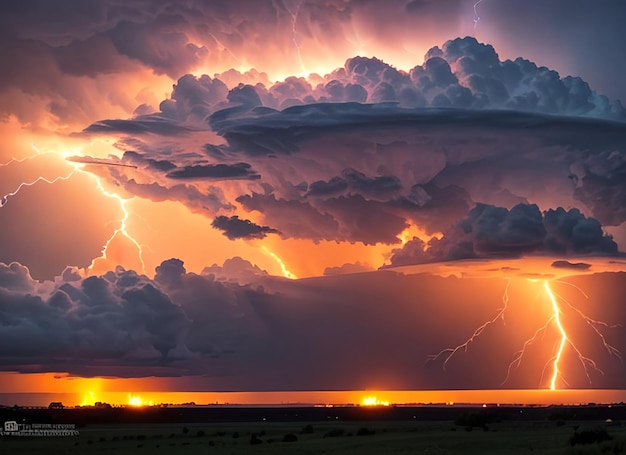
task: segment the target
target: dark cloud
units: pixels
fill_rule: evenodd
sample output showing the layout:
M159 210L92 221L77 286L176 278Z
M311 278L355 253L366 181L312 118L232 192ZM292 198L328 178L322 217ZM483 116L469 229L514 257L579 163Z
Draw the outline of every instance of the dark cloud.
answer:
M146 173L142 179L120 171L107 173L133 194L150 195L154 186L154 199L186 200L169 192L179 191L160 176L186 177L187 192L194 190L199 194L218 194L235 188L227 180L242 179L245 185L237 187L236 201L249 211L256 210L262 214L262 222L277 229L286 237L348 241L392 243L410 221L430 232L442 231L464 215L477 202L510 208L521 202L537 203L543 210L558 206L573 206L582 200L581 212L595 217L604 225L622 223L623 198L619 198L619 165L624 155L625 124L586 117L566 117L506 110L470 110L451 108L403 108L393 104L328 103L296 106L280 111L263 107L250 109L240 106L219 110L210 116L211 126L226 140L226 144L208 144L181 154L162 151L149 139L122 160L137 166ZM180 141L198 141L191 132ZM373 222L377 217L385 218L386 223ZM206 164L208 155L215 164Z
M161 115L149 115L141 116L132 120L103 120L92 124L83 131L86 134L95 133L99 134L106 133L118 133L135 135L153 133L165 135L173 135L182 134L189 131L188 127L174 122Z
M402 248L395 251L391 258L391 264L395 266L466 259L487 258L491 259L541 255L561 257L576 256L619 256L617 245L610 236L604 233L599 222L592 218L587 218L576 209L566 210L559 208L541 213L536 205L519 204L510 209L482 204L478 204L467 216L451 228L444 231L442 239L434 239L427 243L419 239L413 239ZM564 267L563 263L557 263L556 267Z
M275 229L273 229L268 226L260 226L248 220L239 219L236 215L231 217L219 216L214 219L212 223L213 227L222 231L225 236L232 240L240 238L253 239L261 239L272 233L280 233Z
M262 222L279 230L286 237L392 244L408 223L414 223L430 232L442 231L459 219L476 203L512 208L519 203L536 203L543 210L559 206L580 206L581 213L594 217L603 225L620 225L626 212L620 190L626 131L623 108L595 93L582 79L567 77L523 59L501 61L493 47L467 38L451 40L427 52L425 63L405 73L376 58L354 57L330 74L310 79L292 77L271 86L241 84L230 90L217 78L186 75L179 79L170 98L161 103L161 113L129 120L109 121L88 128L111 127L110 132L149 131L167 139L169 125L182 134L170 134L179 144L195 144L176 154L148 136L134 138L123 161L138 165L146 174L141 178L119 172L118 186L160 199L186 200L166 193L181 191L159 175L187 180L187 191L216 195L226 187L217 181L210 184L201 180L242 179L250 181L236 188L235 200L246 209L262 213ZM196 146L206 134L210 139L201 147ZM352 99L369 102L329 102ZM387 222L373 223L377 216Z
M232 210L235 208L232 203L227 201L221 189L215 186L210 186L205 189L201 189L195 186L188 184L178 184L171 186L162 185L156 182L148 183L142 183L121 173L111 172L106 176L112 178L118 184L120 188L134 195L155 201L165 201L167 200L180 202L192 211L207 215L215 213L221 210Z
M625 120L626 112L619 101L611 103L607 98L596 93L580 78L567 76L563 78L555 71L523 59L501 61L492 46L479 43L473 37L447 41L441 48L435 47L428 51L423 65L414 66L407 75L377 58L355 57L347 60L344 67L324 76L316 88L303 78L290 77L267 88L262 84L237 86L230 91L221 80L204 75L199 78L188 74L180 78L174 86L171 97L161 102L160 109L164 117L181 121L202 121L212 113L211 125L224 135L223 120L246 110L232 109L215 114L229 103L252 108L263 106L275 109L284 109L293 106L318 102L363 102L376 103L395 102L404 107L449 107L483 109L513 109L519 111ZM108 129L124 132L144 132L152 127L156 133L161 128L175 128L168 122L153 115L127 122L103 121L88 127L87 132L104 132ZM229 131L231 143L240 138L235 131ZM297 114L298 110L288 110L288 115ZM256 110L267 114L267 110Z
M626 221L626 207L623 202L626 197L626 160L624 155L615 150L596 155L589 155L574 163L571 167L572 173L570 177L574 183L576 188L574 194L576 198L592 208L593 215L607 225L618 225Z
M377 196L387 196L391 193L398 193L402 187L401 182L394 176L379 176L371 178L362 173L352 169L345 169L342 173L342 177L334 177L327 182L323 181L312 182L308 190L307 196L319 196L338 195L346 192L350 193L361 194L369 198L376 199Z
M198 78L189 74L179 78L177 84L173 85L172 97L160 103L160 109L166 117L183 121L197 119L203 121L207 115L215 110L215 105L226 101L229 91L226 85L218 79L213 79L207 75L203 75Z
M129 359L149 356L160 362L179 344L188 321L181 309L144 277L138 276L135 272L119 269L102 277L89 277L79 281L66 282L53 286L47 281L44 286L32 279L25 268L14 265L8 266L0 264L3 276L6 271L21 269L19 277L14 273L11 281L0 288L2 305L0 312L5 323L11 321L0 333L5 348L1 354L3 358L22 355L61 357L67 356L72 358L72 363L81 359L115 359L122 363ZM10 288L21 291L8 294Z
M504 288L508 289L509 307L526 313L529 284L525 279L508 284L502 279L443 278L426 274L407 276L387 271L353 273L293 281L270 277L243 259L233 259L221 266L214 265L200 275L187 272L181 260L169 259L159 266L154 280L120 268L102 276L70 281L39 282L31 279L24 266L0 264L0 276L14 276L3 281L0 292L0 365L14 371L66 371L71 374L143 377L193 375L216 390L260 390L365 389L376 384L378 388L407 389L418 384L420 388L497 388L505 377L509 363L526 335L528 318L542 322L540 312L526 315L524 325L516 318L507 318L505 338L499 323L492 326L462 355L454 358L445 371L435 362L425 363L426 358L475 328L475 322L491 318L500 306ZM569 281L588 290L590 299L602 298L603 305L594 306L593 318L625 324L618 310L625 280L618 272ZM598 360L606 375L592 373L593 387L616 388L624 373L623 363L607 355L601 342L589 336L581 346L584 354ZM553 342L546 339L546 350L528 353L527 364L511 372L510 385L522 388L535 388ZM608 340L619 349L623 349L625 341L618 330L606 328ZM576 375L568 379L573 387L589 386L585 377ZM340 267L341 271L357 272L358 264ZM489 358L489 375L482 374L485 358Z
M176 168L176 165L170 161L163 159L164 160L145 159L143 155L139 153L132 151L125 151L123 155L122 160L124 162L137 163L135 164L138 168L140 166L144 167L144 166L157 171L166 172L170 171Z
M247 211L255 210L263 213L266 220L275 220L279 222L281 234L288 237L318 240L335 239L339 226L338 222L329 214L320 212L308 203L292 200L278 199L273 195L266 195L254 193L250 195L242 195L236 199Z
M250 164L244 163L237 163L230 165L223 164L209 165L195 165L169 171L166 177L173 179L245 179L252 180L259 179L261 176L253 171Z
M204 46L198 46L190 42L188 36L179 30L183 30L190 25L181 15L162 15L149 24L144 24L123 20L108 32L111 41L119 53L138 60L158 73L165 73L173 77L177 77L188 69L197 66L208 52Z
M590 268L591 264L584 263L580 262L572 262L564 260L560 260L552 262L552 267L561 268L571 269L576 270L586 270Z

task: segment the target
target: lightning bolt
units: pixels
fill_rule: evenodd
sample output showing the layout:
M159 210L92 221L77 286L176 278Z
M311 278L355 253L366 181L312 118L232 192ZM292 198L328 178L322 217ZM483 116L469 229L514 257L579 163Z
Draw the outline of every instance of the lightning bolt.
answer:
M587 380L591 384L591 370L604 375L603 370L599 368L596 362L582 353L568 333L566 326L562 318L564 309L568 309L573 312L589 326L601 342L603 346L610 355L622 360L620 351L608 343L602 330L620 327L619 325L612 325L590 318L560 295L553 291L548 280L543 280L543 288L550 304L551 315L545 323L535 331L532 337L525 341L522 347L515 355L513 361L509 364L506 376L501 385L505 384L509 379L512 369L519 367L528 347L534 343L552 327L556 330L559 339L554 353L545 365L544 370L551 369L550 377L548 382L550 390L557 390L560 383L567 384L564 378L561 364L567 349L573 351L584 370ZM496 316L479 326L465 342L453 348L447 348L434 355L428 357L428 361L444 358L443 367L445 368L454 355L461 351L467 352L471 344L478 337L490 326L500 320L504 321L509 302L508 291L510 280L508 280L503 296L503 307L498 310ZM570 283L560 282L561 283L573 286L588 298L584 292Z
M478 24L480 20L480 17L478 11L478 7L482 2L484 0L478 0L473 6L474 15L473 24L474 22L473 28L474 26L474 36L475 36L477 29Z
M15 158L11 158L8 162L0 164L0 168L9 166L10 165L14 163L22 163L44 155L53 154L59 154L55 152L42 152L38 149L32 144L30 144L31 148L37 153L19 159Z
M105 196L118 201L123 214L119 227L114 232L104 245L99 258L94 258L88 268L90 271L94 268L98 259L108 259L107 254L109 246L117 235L121 235L125 237L137 248L139 261L140 261L143 273L146 274L146 268L143 256L143 249L141 244L131 235L127 232L127 223L130 216L126 206L126 203L133 199L125 199L118 195L105 190L100 179L96 176L90 173L95 179L98 190Z
M130 215L125 204L132 199L125 199L118 195L107 191L102 184L100 178L93 174L85 171L81 168L81 163L74 161L68 159L71 154L54 151L41 152L37 147L31 144L32 149L37 153L22 159L12 159L7 163L0 165L0 167L4 167L16 162L23 162L43 155L52 154L59 156L72 167L71 171L65 175L58 176L53 179L50 179L40 176L33 180L28 182L23 182L18 185L16 189L4 195L0 199L0 208L4 207L7 203L9 199L15 196L23 189L37 184L43 182L51 185L59 181L65 181L70 179L75 173L79 173L87 175L94 179L96 183L96 188L105 196L117 200L119 203L123 216L118 227L104 245L100 257L93 259L91 265L86 269L91 271L98 259L107 259L107 251L110 244L117 235L122 235L128 239L137 248L139 258L142 268L142 273L146 273L142 246L127 230L127 223Z
M469 348L470 344L476 340L489 326L500 320L505 321L505 314L508 308L509 300L508 291L510 284L510 280L508 280L502 298L503 306L497 312L495 316L478 327L468 339L463 343L453 348L447 348L434 355L429 356L428 361L433 361L442 357L445 358L443 365L444 369L455 354L462 350L466 353Z
M271 257L277 262L281 269L283 276L289 279L297 279L297 276L296 276L288 270L286 266L280 257L271 251L264 245L265 246L262 246L263 251Z
M301 51L301 47L297 37L298 34L297 29L297 22L300 10L305 0L300 0L297 5L295 11L292 12L291 9L286 6L285 7L292 19L291 23L292 27L292 40L296 49L302 73L306 73L306 69L304 63Z
M242 65L242 61L225 45L213 34L209 33L210 37L211 36L218 46L218 50L221 52L227 52L241 67Z
M556 383L559 377L560 370L559 369L560 362L567 344L570 343L569 338L561 320L561 309L554 294L551 289L547 280L544 280L544 286L545 290L550 300L552 306L553 314L552 318L557 328L561 338L558 346L556 355L554 356L553 365L553 373L550 382L550 390L556 390Z
M51 180L41 176L32 181L28 182L21 182L15 190L4 195L0 199L0 208L4 207L7 203L9 199L18 194L22 189L26 187L30 187L40 182L44 182L51 185L59 181L67 180L72 177L75 171L71 171L70 173L64 176L59 176Z
M23 188L32 186L40 182L43 182L48 184L52 184L62 180L68 180L72 175L74 171L71 171L67 176L59 176L51 180L41 176L29 182L21 182L15 190L4 195L0 199L0 208L4 207L7 203L9 199L18 194ZM41 152L36 147L31 144L31 146L36 153L32 155L20 159L12 158L7 163L0 164L0 168L9 166L14 163L21 163L32 160L37 157L49 154L53 154L53 152Z

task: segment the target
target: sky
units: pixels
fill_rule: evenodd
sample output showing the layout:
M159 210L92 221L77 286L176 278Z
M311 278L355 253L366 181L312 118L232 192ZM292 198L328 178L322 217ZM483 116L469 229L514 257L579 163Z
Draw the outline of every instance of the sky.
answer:
M7 64L0 77L0 382L6 392L19 392L15 377L115 378L173 391L225 391L623 388L624 315L621 298L626 290L626 98L626 49L621 38L626 6L621 0L528 2L501 0L196 0L181 2L170 0L8 0L0 5L0 54ZM39 390L55 388L43 378Z

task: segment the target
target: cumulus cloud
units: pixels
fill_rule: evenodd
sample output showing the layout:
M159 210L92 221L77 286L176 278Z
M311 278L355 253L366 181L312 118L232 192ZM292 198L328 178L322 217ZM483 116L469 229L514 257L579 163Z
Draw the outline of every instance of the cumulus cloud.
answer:
M141 116L132 121L102 121L91 126L85 131L102 132L107 130L136 133L181 128L164 119L186 122L201 122L211 114L229 107L227 113L243 111L231 108L238 105L247 108L263 107L280 110L297 105L333 102L382 103L390 102L406 108L445 107L480 109L502 109L550 114L602 118L622 121L626 120L626 112L619 101L613 102L592 90L588 83L578 77L562 77L555 71L521 58L501 61L493 46L477 42L474 38L467 37L448 41L440 48L435 47L427 51L423 65L417 65L407 72L399 70L377 58L355 57L346 60L345 65L311 82L303 78L291 77L270 86L260 82L253 84L240 84L230 89L218 77L185 75L178 79L169 98L160 103L160 113Z
M599 222L592 218L587 218L577 209L564 210L563 208L551 209L541 213L537 205L519 204L510 209L483 204L478 204L458 223L444 232L442 239L433 239L427 243L415 238L407 243L404 247L395 251L391 258L391 265L395 266L466 259L496 259L538 255L564 257L571 256L596 256L613 257L622 256L611 236L604 233ZM579 268L569 263L557 262L552 266Z
M359 273L364 266L350 263L328 273L332 276L293 281L271 277L247 261L237 257L220 266L215 265L198 274L188 273L180 259L168 259L158 266L154 280L120 268L104 275L77 279L41 282L31 279L26 268L18 264L0 264L0 365L14 371L66 371L70 374L120 376L197 376L217 390L361 389L377 383L380 387L404 389L417 382L422 388L455 387L493 388L499 385L516 348L499 342L489 353L490 376L460 371L475 371L486 351L478 344L449 366L454 375L423 361L450 339L472 330L475 319L491 314L500 303L505 280L484 278L460 280L423 274L407 276L390 271ZM591 299L601 293L606 311L613 315L612 323L625 323L612 310L619 304L625 282L620 274L602 274L599 287L590 287ZM585 354L601 360L605 375L593 375L595 387L617 387L624 372L623 363L602 357L603 345L585 342ZM524 280L509 284L510 306L527 305L528 283ZM536 370L522 367L511 374L518 387L536 387ZM508 335L517 337L525 332L514 318L507 320ZM621 350L626 341L618 334L610 339ZM540 372L545 360L540 352L536 359ZM574 386L584 385L584 378L571 378ZM572 282L589 288L585 280ZM499 335L486 330L486 338ZM451 311L461 317L449 318Z
M260 278L266 277L269 275L267 271L263 270L250 262L239 257L237 256L225 260L222 266L215 264L209 267L205 267L202 271L202 275L210 275L214 276L216 280L225 281L234 281L240 284L248 284L260 282Z
M1 364L23 371L38 363L44 372L52 361L56 372L59 368L77 374L102 374L121 374L127 366L134 375L162 375L197 374L205 369L203 358L213 358L243 350L252 351L251 340L262 335L263 328L249 302L247 294L263 294L234 282L216 281L216 276L232 275L235 269L241 273L245 268L237 263L225 264L224 269L216 266L204 275L187 274L181 261L172 258L159 266L154 280L120 267L101 276L78 278L66 274L54 282L39 282L31 278L27 268L15 263L7 265L0 263L0 337L2 348L0 354ZM251 271L263 278L263 274L248 263L248 267L242 277L247 277ZM25 355L29 358L25 365L19 365Z
M0 264L0 275L5 278L1 288L2 314L3 323L0 332L3 347L2 356L5 362L13 356L30 355L35 359L44 356L59 358L68 357L70 363L92 358L114 360L122 364L133 359L151 358L158 362L165 361L170 353L180 345L185 328L189 322L183 311L145 277L120 269L100 277L93 276L79 280L40 283L32 279L26 268L14 263L9 265Z

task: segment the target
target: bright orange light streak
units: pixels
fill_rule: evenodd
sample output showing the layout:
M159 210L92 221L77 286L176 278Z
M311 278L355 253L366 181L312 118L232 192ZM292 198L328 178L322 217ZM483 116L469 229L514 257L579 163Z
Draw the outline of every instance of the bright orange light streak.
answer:
M559 383L567 384L563 377L563 369L561 365L565 350L568 346L576 355L583 368L588 382L592 384L591 371L604 374L593 359L586 357L573 341L567 330L562 318L563 308L566 307L589 325L598 337L609 354L621 360L621 352L609 344L601 330L602 328L609 329L619 327L619 325L610 325L601 321L594 320L586 315L552 290L548 280L543 280L543 287L550 301L551 315L545 323L534 332L533 336L525 341L522 347L515 355L513 361L508 365L507 373L502 385L508 381L513 367L519 367L528 347L533 343L538 340L540 335L545 334L551 325L555 326L560 338L556 352L545 365L544 372L551 365L552 372L549 382L549 390L557 390ZM445 359L443 363L444 370L454 355L461 350L467 351L471 343L491 325L499 319L503 320L509 304L508 290L510 283L509 279L503 295L503 307L499 309L495 317L489 320L477 328L465 342L453 348L446 348L435 355L429 356L428 361L436 360L441 357ZM581 292L583 296L588 297L581 290L567 282L562 283L573 286ZM537 280L527 279L532 283Z
M72 170L66 175L58 176L51 180L41 176L30 182L23 182L13 191L5 195L0 198L0 208L7 204L8 199L16 195L25 187L29 187L41 182L52 184L62 180L68 180L77 172L87 175L95 180L97 189L105 196L109 198L115 199L119 202L123 215L120 221L120 225L106 242L102 250L100 258L94 258L88 270L92 269L96 260L101 258L107 259L107 249L114 238L119 234L124 236L134 244L138 251L139 260L141 264L143 273L146 273L145 264L143 257L143 250L141 244L127 232L127 223L130 215L126 207L126 203L132 199L125 199L118 195L105 190L100 179L95 175L81 169L81 163L66 160L70 156L76 156L76 154L71 152L63 152L51 151L41 152L35 145L31 144L31 147L37 154L21 159L13 159L4 164L0 165L1 168L15 162L21 162L32 159L38 156L49 154L56 154L72 166Z
M298 40L297 25L298 17L304 0L300 0L298 3L294 12L292 12L290 8L286 8L291 17L292 21L292 40L294 44L298 57L300 66L302 72L306 72L306 70L302 55L301 46Z
M544 287L551 302L554 313L553 319L561 336L558 349L553 361L553 373L550 382L550 390L556 390L556 385L559 374L559 363L562 357L565 347L568 342L568 337L563 325L561 322L561 311L554 295L549 285L548 280L544 280Z
M281 269L283 276L289 279L297 279L297 277L292 273L288 270L282 259L272 252L264 245L265 246L262 246L263 251L265 252L277 262Z
M143 250L141 244L132 236L127 232L127 222L130 215L126 207L126 203L132 199L125 199L118 195L105 190L100 180L97 176L90 174L94 177L97 183L97 187L104 196L115 199L119 202L123 215L122 219L120 221L120 225L106 242L101 252L101 256L98 258L94 258L88 269L90 270L94 268L95 262L99 259L107 259L107 251L110 244L117 235L119 234L124 236L134 244L138 251L138 256L144 275L146 271L145 263L143 257Z
M487 321L476 329L470 337L463 343L453 348L447 348L434 355L428 357L428 361L433 361L445 355L445 359L443 365L444 370L453 356L460 350L467 352L469 345L487 329L491 325L500 319L500 320L504 321L505 314L508 308L509 300L508 290L510 285L510 280L508 280L502 299L503 305L492 319Z
M34 146L35 145L29 144L31 145L31 148L37 152L35 154L21 158L11 158L8 162L0 164L0 168L8 166L14 163L21 163L32 160L33 159L40 156L50 154L58 154L55 152L42 152Z
M29 187L34 185L39 182L44 182L49 184L53 184L59 181L64 180L68 180L74 174L74 170L67 175L55 177L55 178L51 180L41 176L30 182L23 182L12 192L6 194L0 198L0 208L5 206L8 201L8 199L16 195L25 187Z

